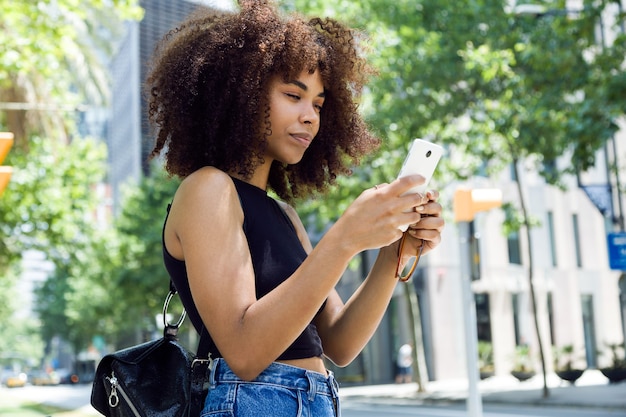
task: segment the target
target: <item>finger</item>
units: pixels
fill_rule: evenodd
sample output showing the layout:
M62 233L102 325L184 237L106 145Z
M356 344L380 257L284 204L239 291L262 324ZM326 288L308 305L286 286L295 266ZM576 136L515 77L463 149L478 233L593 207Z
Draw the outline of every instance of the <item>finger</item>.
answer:
M431 200L421 206L416 207L416 212L420 213L421 217L440 217L442 213L442 206L438 203Z
M410 235L414 237L429 239L437 234L441 234L445 226L445 223L443 219L439 217L425 217L418 222L416 226L408 229Z
M380 190L388 186L388 183L381 183L373 186L373 188L375 191Z
M409 225L409 227L417 227L417 224L425 217L441 217L442 208L441 205L442 204L430 202L425 202L421 205L413 207L412 212L419 213L420 217L416 222Z
M411 230L408 235L415 240L423 241L424 248L429 250L434 248L440 244L441 240L441 234L439 230L433 229L419 229L415 230Z
M424 206L426 204L430 201L424 194L416 193L411 193L413 194L408 194L397 197L397 201L400 207L403 212L412 212L421 213L425 211Z
M436 190L427 190L425 194L429 201L436 201L439 197L439 192Z
M390 186L390 191L399 196L406 193L413 188L420 185L424 184L426 180L424 176L417 174L409 175L398 179L391 183Z

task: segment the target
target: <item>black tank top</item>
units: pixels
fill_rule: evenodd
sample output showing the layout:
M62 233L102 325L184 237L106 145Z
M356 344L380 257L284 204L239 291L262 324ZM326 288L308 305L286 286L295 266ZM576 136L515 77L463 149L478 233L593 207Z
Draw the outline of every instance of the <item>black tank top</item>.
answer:
M268 196L264 190L234 178L233 178L240 200L244 215L243 230L247 238L255 275L256 295L258 300L271 291L293 274L307 255L298 237L294 226L286 214L275 200ZM165 266L178 292L182 302L193 325L200 335L204 330L204 326L192 298L187 276L185 262L175 259L167 250L163 240L163 253ZM279 356L279 360L301 359L321 356L323 352L322 344L314 324L310 323L289 348ZM208 340L210 353L213 358L222 357L209 335Z

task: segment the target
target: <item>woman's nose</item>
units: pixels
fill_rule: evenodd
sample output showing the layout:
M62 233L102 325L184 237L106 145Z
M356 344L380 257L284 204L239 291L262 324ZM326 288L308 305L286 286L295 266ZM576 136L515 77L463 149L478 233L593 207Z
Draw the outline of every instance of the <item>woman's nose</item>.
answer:
M315 106L313 105L306 105L302 111L300 118L302 123L307 124L315 124L319 122L319 115Z

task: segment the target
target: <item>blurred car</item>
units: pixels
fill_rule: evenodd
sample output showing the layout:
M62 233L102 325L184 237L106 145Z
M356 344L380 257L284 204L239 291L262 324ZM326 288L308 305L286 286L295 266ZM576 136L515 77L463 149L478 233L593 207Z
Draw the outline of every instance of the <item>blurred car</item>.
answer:
M77 374L67 369L59 369L55 372L58 377L60 385L61 384L75 384L79 382L79 379Z
M60 383L60 379L55 372L47 372L42 370L34 372L29 375L29 380L32 385L41 386L57 385Z
M2 373L2 378L1 380L2 384L9 388L24 387L28 379L26 373L13 371L14 370L4 370Z

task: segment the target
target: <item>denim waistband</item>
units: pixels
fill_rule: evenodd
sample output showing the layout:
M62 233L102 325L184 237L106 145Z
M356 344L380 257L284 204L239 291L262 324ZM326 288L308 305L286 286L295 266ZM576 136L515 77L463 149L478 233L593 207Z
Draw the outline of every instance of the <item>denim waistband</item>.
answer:
M214 385L218 383L244 383L269 384L282 386L289 389L295 389L305 391L312 395L318 394L327 395L337 399L338 393L338 384L332 372L328 370L328 377L318 372L312 371L278 362L274 362L252 381L246 381L239 378L230 368L223 358L219 358L213 361L210 377L210 385Z

